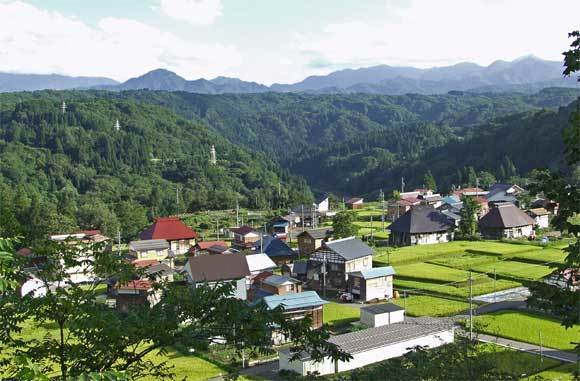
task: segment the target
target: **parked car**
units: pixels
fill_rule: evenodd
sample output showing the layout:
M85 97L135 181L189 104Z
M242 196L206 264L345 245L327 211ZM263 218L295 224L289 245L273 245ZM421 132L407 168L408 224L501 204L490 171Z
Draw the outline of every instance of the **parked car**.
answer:
M343 292L345 293L340 294L339 299L340 300L344 302L352 302L354 298L352 293L347 292Z

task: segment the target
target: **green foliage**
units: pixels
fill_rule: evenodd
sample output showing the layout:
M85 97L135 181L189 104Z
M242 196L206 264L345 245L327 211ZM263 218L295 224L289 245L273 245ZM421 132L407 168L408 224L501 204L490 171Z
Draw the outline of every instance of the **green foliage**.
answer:
M121 100L102 99L82 93L78 100L68 100L66 115L60 109L60 93L48 92L38 94L39 99L27 99L15 102L2 102L0 110L0 236L24 235L33 240L45 238L47 234L64 233L79 229L101 229L106 234L115 235L119 227L125 239L133 239L152 217L196 210L234 208L237 200L241 205L254 208L287 207L296 202L310 200L312 196L305 182L290 175L263 154L234 145L199 121L187 121L160 107ZM218 152L218 165L209 164L209 147L214 144ZM121 131L114 131L115 119L121 120ZM12 94L2 94L1 98L11 99ZM179 205L175 202L179 187Z
M474 198L470 197L465 197L461 200L463 201L463 206L461 210L461 219L459 223L459 234L461 238L471 238L475 237L477 233L478 223L478 216L481 206Z
M338 213L334 216L332 221L333 231L333 235L337 238L345 238L358 235L359 226L355 224L357 217L356 213L352 211L343 211Z
M299 320L287 320L283 314L283 307L270 311L264 303L254 306L231 296L234 285L230 283L219 283L214 286L205 285L195 288L179 284L159 282L153 291L160 300L154 305L147 304L135 306L126 313L119 312L98 300L102 285L113 276L121 284L144 274L101 244L85 244L73 240L62 243L44 242L33 250L44 263L35 274L46 290L46 294L34 298L31 293L21 297L16 285L27 277L24 260L15 254L10 241L0 240L0 357L0 374L15 375L39 371L51 379L67 380L96 374L100 377L109 371L125 373L130 380L149 376L155 379L169 379L174 377L166 362L153 362L150 354L158 353L163 356L168 346L177 345L187 348L205 348L217 339L227 341L239 351L244 347L259 351L269 351L271 342L270 326L276 325L283 334L293 338L292 349L295 356L307 351L316 361L328 356L334 359L348 360L350 356L326 341L330 334L324 329L312 331L310 318ZM82 268L85 276L92 270L97 278L87 286L69 282L66 268ZM22 335L25 324L32 324L36 333L48 327L40 341L38 337ZM19 362L11 362L11 358L24 358ZM48 287L49 284L66 286Z
M432 170L428 170L425 175L424 178L423 183L426 189L429 189L435 192L437 191L437 187L435 179L431 171Z

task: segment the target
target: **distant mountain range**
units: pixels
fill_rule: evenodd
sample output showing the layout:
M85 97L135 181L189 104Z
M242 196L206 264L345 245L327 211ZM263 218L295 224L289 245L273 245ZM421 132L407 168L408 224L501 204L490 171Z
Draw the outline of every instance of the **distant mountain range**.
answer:
M533 56L527 56L511 61L496 61L486 67L471 63L461 63L451 66L422 69L411 67L396 67L384 65L358 69L347 69L333 72L323 76L311 76L298 83L290 84L274 84L270 87L254 82L244 81L236 78L220 77L209 80L204 79L188 80L168 70L157 69L119 84L115 81L107 78L79 77L71 77L56 75L33 75L0 73L0 92L13 91L47 89L94 88L119 91L144 89L172 91L181 91L206 94L281 92L302 92L323 94L346 93L362 93L396 95L409 93L428 94L440 94L452 91L491 92L510 92L515 91L528 93L535 92L548 87L575 87L578 83L573 79L562 77L562 63L557 61L546 61Z
M97 86L112 86L117 85L120 83L109 78L97 77L75 77L53 74L27 74L5 73L0 73L0 92L31 91L48 89L57 90L62 90L76 88L91 88Z

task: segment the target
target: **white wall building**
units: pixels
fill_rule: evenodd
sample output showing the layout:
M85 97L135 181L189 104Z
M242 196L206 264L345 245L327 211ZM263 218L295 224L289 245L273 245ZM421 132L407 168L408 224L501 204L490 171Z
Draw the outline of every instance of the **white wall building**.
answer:
M329 341L337 345L346 352L350 353L353 357L350 361L332 361L329 357L319 362L315 362L306 354L297 360L290 361L292 354L289 349L279 350L279 369L292 371L304 376L315 372L324 375L356 369L368 365L404 355L414 347L419 346L433 348L454 342L454 331L453 326L435 322L428 318L420 318L407 321L349 333L332 337Z
M405 309L393 303L391 303L372 305L361 308L360 315L360 323L372 328L392 324L403 322L405 318Z

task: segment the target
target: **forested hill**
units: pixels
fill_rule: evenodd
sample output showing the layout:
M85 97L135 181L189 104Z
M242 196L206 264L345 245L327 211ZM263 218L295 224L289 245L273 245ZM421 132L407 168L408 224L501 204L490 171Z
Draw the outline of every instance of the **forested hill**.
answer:
M346 95L320 95L271 93L234 95L211 95L182 92L136 91L103 94L106 96L128 98L143 102L160 104L187 118L202 119L213 129L237 144L266 152L276 160L287 165L293 163L302 152L335 145L350 139L356 139L367 133L418 122L426 122L449 125L460 136L466 127L477 125L501 116L548 107L557 107L570 104L580 93L577 89L551 88L531 95L517 94L477 94L458 92L442 95L427 95L411 94L395 96L360 94Z
M373 133L343 143L332 149L322 149L294 164L293 171L305 177L313 189L325 189L331 187L344 194L358 194L376 197L378 188L399 189L402 176L409 187L422 187L424 176L429 170L434 176L441 190L449 189L453 185L474 186L476 175L484 187L492 183L525 176L532 170L538 168L564 168L562 132L569 124L571 113L578 109L578 101L557 110L534 110L499 118L484 124L472 127L461 137L455 136L449 128L432 124L420 124L391 129L380 133Z
M81 228L99 228L114 236L120 223L124 236L131 237L153 216L201 209L234 208L237 200L243 206L258 208L293 204L312 197L306 184L296 177L283 173L279 166L264 154L235 145L198 121L188 121L159 106L136 103L130 100L97 99L90 95L67 100L66 113L61 112L60 92L48 92L40 94L5 94L0 105L0 235L9 236L20 234L36 237ZM210 148L213 143L217 152L217 165L210 164ZM115 127L117 119L120 125L119 131ZM17 101L21 98L41 98Z

